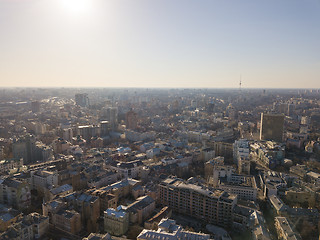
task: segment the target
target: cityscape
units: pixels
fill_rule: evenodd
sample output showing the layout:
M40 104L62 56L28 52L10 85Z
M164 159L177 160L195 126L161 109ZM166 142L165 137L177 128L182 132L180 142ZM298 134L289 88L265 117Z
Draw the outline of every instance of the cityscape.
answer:
M106 89L71 89L9 88L1 89L0 168L0 213L1 239L218 239L319 239L320 170L319 158L320 154L320 90L293 89Z
M266 1L240 0L0 0L0 240L306 240L320 240L320 0L270 0Z

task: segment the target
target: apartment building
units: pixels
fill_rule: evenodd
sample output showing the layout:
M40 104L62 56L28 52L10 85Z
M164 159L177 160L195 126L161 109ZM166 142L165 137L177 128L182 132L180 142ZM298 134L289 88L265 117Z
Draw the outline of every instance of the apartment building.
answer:
M35 189L43 193L45 188L49 186L58 186L58 173L44 170L41 170L33 172L32 170L31 175L31 188L34 189Z
M100 189L91 189L93 190L88 190L87 193L93 196L95 196L99 198L100 204L100 213L103 213L106 209L110 208L114 208L114 210L117 206L118 201L118 197L110 192L112 191L110 190L108 191Z
M124 162L116 162L112 163L109 167L110 169L119 173L122 177L127 178L135 178L139 177L144 166L144 165L141 160L134 160L136 161Z
M7 228L18 220L22 215L23 214L19 211L11 208L5 205L1 204L0 205L0 232L7 230Z
M175 220L167 219L165 218L161 220L161 221L158 225L158 229L157 231L144 229L137 237L138 240L148 240L169 239L174 239L189 240L193 239L202 240L209 240L211 239L209 234L199 233L186 231L180 226L176 224Z
M13 224L1 234L0 235L0 239L8 239L19 240L21 239L26 240L39 239L43 239L49 228L49 218L41 215L38 213L34 212L22 217L16 222Z
M155 203L154 199L149 196L143 196L141 197L140 197L134 202L128 206L126 210L130 213L130 222L133 223L137 223L141 224L150 217L155 208Z
M233 154L234 162L238 165L239 165L239 161L241 157L242 158L248 159L249 157L250 149L249 145L249 141L245 139L239 139L241 140L236 140L234 144L233 145Z
M81 230L81 217L79 213L73 210L61 210L52 215L53 221L53 225L58 229L72 234L76 234L80 232Z
M225 227L230 227L232 224L234 207L237 202L237 196L221 190L211 190L199 185L189 183L175 177L169 177L159 184L159 200L161 204L169 207L175 212L188 215L206 221L206 222Z
M129 213L125 212L120 205L117 209L109 208L105 211L104 212L104 230L112 235L119 236L121 236L127 232L129 228Z
M219 156L217 157L216 157L208 161L204 164L205 178L206 179L208 179L213 176L214 167L217 166L223 166L224 164L224 157Z
M252 176L246 176L242 175L232 174L231 179L230 181L226 181L225 179L220 179L219 182L218 188L233 194L237 194L240 199L256 201L257 193L257 188L255 178Z
M0 203L5 204L6 204L20 210L25 209L27 209L31 204L31 195L29 185L26 181L22 181L15 179L8 178L4 180L0 180Z

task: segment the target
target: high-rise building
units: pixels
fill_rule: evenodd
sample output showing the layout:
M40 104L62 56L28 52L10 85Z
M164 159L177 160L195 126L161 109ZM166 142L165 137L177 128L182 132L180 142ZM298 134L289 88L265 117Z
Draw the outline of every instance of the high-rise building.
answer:
M73 137L73 129L71 128L66 128L68 129L63 129L63 139L69 141L71 141Z
M131 110L132 111L127 112L126 115L126 127L127 129L131 129L133 130L137 128L137 121L138 121L137 117L137 113Z
M111 126L110 125L109 121L101 121L100 124L100 136L103 137L107 136L109 134Z
M111 129L112 130L116 130L118 127L118 108L116 107L106 107L101 110L101 115L100 117L102 121L108 121L110 125Z
M278 142L282 142L283 140L284 117L284 115L280 114L267 114L261 113L261 117L260 136L260 140L272 140Z
M35 101L31 102L31 109L33 113L34 113L40 112L40 102L38 101Z
M89 101L88 94L84 93L82 94L76 94L75 97L76 105L78 105L82 107L88 107L89 105Z
M198 219L205 220L206 222L224 227L231 227L233 220L233 211L234 207L237 202L237 196L220 190L213 190L205 188L206 187L189 183L175 177L170 177L159 184L159 200L161 204L170 207L175 212L188 215Z

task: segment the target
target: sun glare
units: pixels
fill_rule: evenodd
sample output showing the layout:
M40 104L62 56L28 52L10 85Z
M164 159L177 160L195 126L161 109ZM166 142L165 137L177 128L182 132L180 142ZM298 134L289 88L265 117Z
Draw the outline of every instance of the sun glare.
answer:
M90 11L91 5L92 0L60 0L62 7L68 11L70 13L74 15L80 15L88 13Z

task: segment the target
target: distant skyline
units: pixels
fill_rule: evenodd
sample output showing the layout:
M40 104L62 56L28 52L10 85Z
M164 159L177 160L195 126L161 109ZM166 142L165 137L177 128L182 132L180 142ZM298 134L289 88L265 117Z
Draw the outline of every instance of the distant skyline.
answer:
M320 88L320 0L270 0L266 1L246 0L205 0L201 1L177 0L20 0L0 0L0 87L125 87L148 88L238 88L241 75L243 88Z

